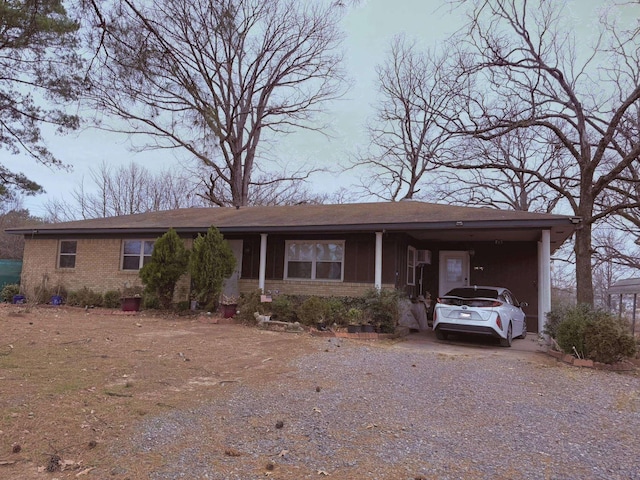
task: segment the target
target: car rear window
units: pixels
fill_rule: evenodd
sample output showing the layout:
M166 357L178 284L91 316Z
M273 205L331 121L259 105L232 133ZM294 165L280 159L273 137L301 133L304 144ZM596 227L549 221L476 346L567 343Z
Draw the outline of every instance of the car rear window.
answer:
M483 288L478 289L474 288L455 288L437 301L441 304L458 306L483 307L487 308L499 306L502 302L496 290Z
M455 288L447 293L445 296L446 297L473 298L498 299L498 291L493 289L473 288Z
M499 306L500 302L497 300L485 299L471 298L471 299L456 297L444 297L439 299L439 303L445 305L464 306L462 305L473 307L486 307L486 308Z

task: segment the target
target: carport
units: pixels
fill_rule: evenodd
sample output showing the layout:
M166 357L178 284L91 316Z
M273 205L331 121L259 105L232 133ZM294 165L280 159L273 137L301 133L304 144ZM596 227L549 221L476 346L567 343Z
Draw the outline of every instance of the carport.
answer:
M629 278L631 279L626 279L616 282L608 289L609 301L609 306L611 303L611 296L615 295L619 295L619 310L618 315L620 319L622 315L622 301L624 295L633 295L632 312L632 334L635 335L636 314L637 304L637 297L640 292L640 278Z

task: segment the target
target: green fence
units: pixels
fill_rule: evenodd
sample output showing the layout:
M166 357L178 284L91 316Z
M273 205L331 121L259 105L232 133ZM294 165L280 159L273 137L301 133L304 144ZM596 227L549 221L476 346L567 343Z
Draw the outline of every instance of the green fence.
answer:
M7 284L16 284L20 282L20 278L22 267L22 260L8 260L2 259L0 262L0 289Z

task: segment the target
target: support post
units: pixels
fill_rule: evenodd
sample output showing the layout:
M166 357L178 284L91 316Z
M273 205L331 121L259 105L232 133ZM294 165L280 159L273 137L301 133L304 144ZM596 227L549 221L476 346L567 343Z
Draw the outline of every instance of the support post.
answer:
M375 287L379 292L382 287L382 238L383 232L375 232L376 237L375 250L375 275L374 277Z
M623 306L623 295L621 292L619 295L619 318L622 318Z
M550 230L543 230L541 240L538 244L538 263L539 267L538 284L538 333L542 334L547 320L547 314L551 309L551 261L550 234Z
M264 294L265 290L266 263L267 247L267 238L268 234L263 233L261 236L260 252L259 267L259 288Z
M635 332L636 318L637 298L637 293L634 293L633 298L632 322L632 334L635 339Z

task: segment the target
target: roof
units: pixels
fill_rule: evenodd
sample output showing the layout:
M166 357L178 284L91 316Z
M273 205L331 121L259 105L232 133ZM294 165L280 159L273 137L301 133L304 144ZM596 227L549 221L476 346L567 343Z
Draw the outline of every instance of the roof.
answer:
M607 292L607 293L611 295L634 294L640 294L640 278L631 278L618 281L611 285Z
M512 235L504 240L517 239L523 240L523 232L529 232L526 239L531 241L543 229L550 229L552 233L552 250L560 246L573 232L578 221L575 217L528 212L457 206L413 201L393 202L311 205L190 208L43 225L31 228L8 228L7 233L33 235L135 234L144 235L148 234L159 235L172 228L181 233L192 233L203 232L214 224L223 234L268 233L333 233L387 231L407 231L418 238L438 240L451 239L454 231L457 239L476 240L494 238L496 229Z

